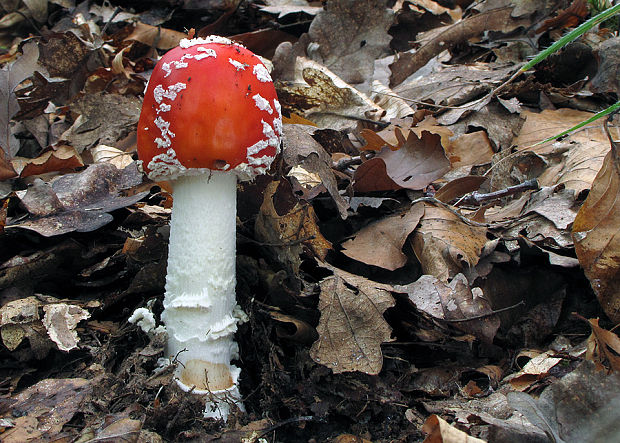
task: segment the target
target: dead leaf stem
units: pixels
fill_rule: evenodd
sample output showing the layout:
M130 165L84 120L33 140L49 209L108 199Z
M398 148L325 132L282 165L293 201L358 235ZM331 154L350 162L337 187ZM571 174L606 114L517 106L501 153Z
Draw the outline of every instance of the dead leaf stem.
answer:
M471 317L459 319L443 319L443 321L453 323L459 323L486 318L493 315L510 310L514 309L520 306L525 305L525 303L522 299L521 301L514 305L503 308L486 313Z

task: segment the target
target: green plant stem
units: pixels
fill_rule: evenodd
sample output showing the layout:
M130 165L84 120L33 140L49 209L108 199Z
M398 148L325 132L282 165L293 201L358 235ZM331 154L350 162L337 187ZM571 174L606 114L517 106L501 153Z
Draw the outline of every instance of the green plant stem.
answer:
M568 134L585 126L600 118L610 114L620 109L620 101L615 103L615 104L596 114L587 120L583 121L569 129L566 130L554 136L550 137L535 144L530 147L532 147L540 145L556 139Z

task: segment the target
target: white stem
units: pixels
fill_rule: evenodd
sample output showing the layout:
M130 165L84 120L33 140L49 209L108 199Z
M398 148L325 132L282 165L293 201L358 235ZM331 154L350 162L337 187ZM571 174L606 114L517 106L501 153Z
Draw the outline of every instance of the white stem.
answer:
M181 177L174 182L174 199L170 227L170 237L163 319L168 333L167 355L179 362L176 375L178 383L184 390L199 394L206 395L206 416L226 419L231 402L242 408L237 383L240 369L230 364L230 359L238 357L238 347L233 338L238 323L247 318L235 302L236 222L236 177L234 173L213 171L202 175Z

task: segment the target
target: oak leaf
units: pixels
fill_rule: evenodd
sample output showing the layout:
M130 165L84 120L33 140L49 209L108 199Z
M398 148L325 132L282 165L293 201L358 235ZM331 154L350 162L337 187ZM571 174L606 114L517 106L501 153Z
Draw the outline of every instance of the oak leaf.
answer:
M332 369L334 373L357 371L373 374L378 374L382 368L383 360L380 344L391 340L390 336L392 330L383 316L386 309L395 305L395 301L390 293L391 286L374 282L332 267L328 267L334 272L333 276L324 279L320 284L319 308L321 316L317 330L319 338L312 346L310 353L313 360Z

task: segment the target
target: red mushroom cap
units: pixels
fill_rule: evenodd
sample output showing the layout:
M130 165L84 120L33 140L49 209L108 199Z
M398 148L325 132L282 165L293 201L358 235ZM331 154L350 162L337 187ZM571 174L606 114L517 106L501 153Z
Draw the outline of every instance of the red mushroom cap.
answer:
M205 39L182 40L180 45L165 54L154 69L147 88L138 125L138 152L144 171L154 180L169 180L180 176L200 173L206 170L234 170L241 179L249 179L266 171L278 152L282 130L281 110L273 84L267 69L258 57L246 48L222 37L213 36Z

